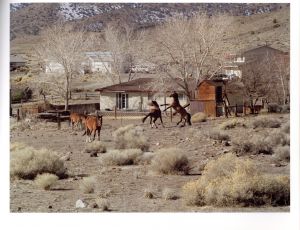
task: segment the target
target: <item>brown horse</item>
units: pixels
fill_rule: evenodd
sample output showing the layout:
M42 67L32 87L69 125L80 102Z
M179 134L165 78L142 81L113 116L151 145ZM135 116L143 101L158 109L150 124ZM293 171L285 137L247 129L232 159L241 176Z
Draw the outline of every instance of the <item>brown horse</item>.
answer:
M161 111L157 102L156 101L152 101L149 105L150 105L150 112L142 119L143 123L144 123L146 119L150 116L150 123L152 129L153 127L153 123L157 129L158 128L156 124L155 125L155 121L159 118L160 118L162 126L164 127L164 125L162 119ZM152 118L154 118L153 121L152 123Z
M96 132L98 133L98 141L100 141L100 133L102 126L102 116L103 115L99 116L99 120L96 116L88 116L86 117L84 122L85 124L85 131L83 135L87 135L86 143L87 142L91 142L91 135L95 134L94 135L93 140L95 140Z
M185 124L187 121L190 126L191 124L191 115L180 105L178 97L178 95L175 91L169 96L172 97L173 97L173 101L170 106L167 107L164 111L172 107L176 112L174 113L179 113L181 117L180 121L177 124L177 125L180 124L184 119L184 123L180 126L182 127L186 125Z
M86 118L86 116L85 115L73 112L70 115L70 123L73 131L74 127L76 127L77 128L80 123L81 129L83 128L83 124Z

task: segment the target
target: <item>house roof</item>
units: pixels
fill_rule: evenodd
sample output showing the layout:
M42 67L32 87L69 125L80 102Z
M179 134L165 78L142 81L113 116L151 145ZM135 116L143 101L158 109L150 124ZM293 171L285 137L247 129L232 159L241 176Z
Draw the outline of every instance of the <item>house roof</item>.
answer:
M271 47L267 45L263 45L265 46L262 46L248 50L244 51L242 55L247 55L248 53L252 53L259 52L263 50L270 50L270 51L282 54L288 54L288 52L285 52Z
M20 63L25 63L26 62L25 59L19 56L15 55L10 55L10 63L17 63L15 62L19 63L22 62Z
M131 81L113 85L101 88L95 89L95 91L106 92L157 92L159 91L156 86L157 86L155 82L158 80L154 78L139 78ZM175 90L179 92L183 92L183 91L176 83L177 80L179 84L180 79L176 79L175 81L168 80L164 83L168 85L166 90L164 91L171 92Z

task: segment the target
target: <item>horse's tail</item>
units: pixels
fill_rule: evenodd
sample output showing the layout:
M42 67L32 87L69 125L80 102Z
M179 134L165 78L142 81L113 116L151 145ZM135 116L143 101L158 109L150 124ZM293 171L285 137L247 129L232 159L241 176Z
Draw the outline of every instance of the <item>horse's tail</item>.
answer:
M189 125L192 125L191 120L191 114L189 113L187 113L187 121Z
M149 114L145 116L142 120L143 124L145 121L148 117L149 115L150 117L150 112Z

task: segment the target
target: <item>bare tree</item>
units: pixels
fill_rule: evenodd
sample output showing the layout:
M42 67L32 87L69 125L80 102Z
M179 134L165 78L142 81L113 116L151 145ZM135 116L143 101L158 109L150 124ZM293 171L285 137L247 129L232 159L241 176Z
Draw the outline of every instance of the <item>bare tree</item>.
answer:
M35 48L35 52L37 56L40 60L44 62L51 61L57 63L61 65L63 69L63 73L57 74L55 75L59 77L47 82L51 85L54 91L58 91L60 96L64 99L65 103L65 110L69 109L68 108L69 102L69 95L71 83L72 79L80 74L81 63L83 62L84 58L84 54L85 48L88 43L87 38L84 32L80 31L74 31L72 27L64 25L61 21L55 25L49 28L42 32L42 40L40 44Z
M105 48L111 55L111 68L105 66L107 75L109 80L113 83L121 83L123 80L121 75L128 72L128 81L133 79L134 75L131 70L138 56L138 47L140 43L140 35L137 33L135 33L132 26L126 24L120 25L116 25L110 24L105 28L104 33L105 40L104 43Z
M179 87L183 89L188 98L192 98L192 90L191 85L196 86L199 82L205 78L211 78L217 73L221 71L225 58L225 54L231 51L234 53L233 46L224 45L224 39L229 38L230 32L228 29L231 22L231 17L222 15L210 17L206 15L199 15L189 19L181 17L172 18L155 30L151 40L144 42L144 44L150 44L144 50L145 58L151 62L156 64L161 77L174 80L179 78L182 81L176 81ZM226 44L230 44L229 40Z

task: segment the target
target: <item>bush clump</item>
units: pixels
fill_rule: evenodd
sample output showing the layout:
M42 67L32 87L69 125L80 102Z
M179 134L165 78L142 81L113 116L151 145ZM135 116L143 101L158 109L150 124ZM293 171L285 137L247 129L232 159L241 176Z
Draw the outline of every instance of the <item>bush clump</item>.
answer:
M96 154L99 153L105 153L106 151L106 147L102 142L98 141L93 141L95 142L87 143L85 150L86 153Z
M211 139L222 141L226 141L230 140L229 134L228 136L226 133L225 133L219 130L215 129L211 131L210 130L209 134L208 134Z
M195 113L191 118L191 121L194 123L205 122L207 120L207 116L206 114L202 112L197 112L199 113Z
M261 174L250 160L243 160L230 153L220 157L216 160L209 162L206 166L203 175L196 181L189 182L183 186L182 196L187 205L191 205L204 206L202 205L225 206L247 206L270 205L276 206L279 205L289 205L290 201L290 181L288 176L278 176L265 174Z
M184 154L179 150L175 148L164 148L157 151L151 162L151 170L154 172L162 174L178 174L182 173L186 175L189 173L190 168L188 159L185 154Z
M36 186L45 190L50 190L51 186L55 184L57 182L58 178L56 175L47 173L45 173L37 175L34 181Z
M25 179L34 179L38 174L47 173L55 174L60 178L66 177L66 169L64 165L64 161L60 159L58 155L46 149L37 150L31 147L23 146L20 144L13 144L11 147L10 172L10 176Z
M287 163L290 159L290 146L285 145L287 146L278 146L274 151L274 156L273 154L274 159L278 160L279 161L287 161Z
M225 130L231 129L237 127L244 127L246 126L244 122L241 121L236 119L231 119L233 120L229 120L224 122L220 125L220 129Z
M261 117L256 117L252 123L252 125L254 129L259 127L264 128L279 128L281 125L281 121L277 119L273 118L270 118L266 116L259 116Z
M95 177L85 177L87 178L83 178L79 186L80 190L85 193L94 193L96 184L96 180Z
M175 190L169 188L165 188L162 192L162 198L166 200L175 200L179 198L179 196L177 195Z
M143 151L147 151L149 148L148 140L147 139L143 134L142 128L140 127L135 127L132 125L127 125L129 126L122 127L116 130L113 134L114 142L117 149L128 149L138 148L142 150Z
M272 144L268 139L263 137L259 135L255 135L249 139L245 139L233 142L233 151L239 155L256 154L272 154L273 152L273 146Z
M111 166L115 165L118 166L127 165L131 165L138 164L139 160L139 156L140 158L143 154L143 152L139 149L128 149L124 150L112 150L108 152L105 154L101 155L100 162L101 165L107 166Z

